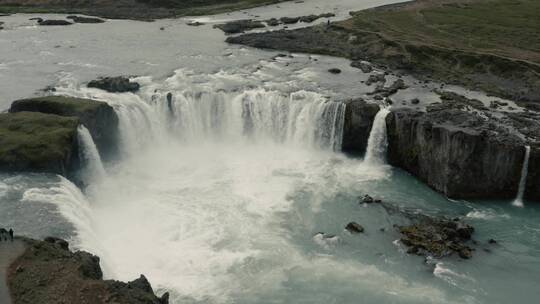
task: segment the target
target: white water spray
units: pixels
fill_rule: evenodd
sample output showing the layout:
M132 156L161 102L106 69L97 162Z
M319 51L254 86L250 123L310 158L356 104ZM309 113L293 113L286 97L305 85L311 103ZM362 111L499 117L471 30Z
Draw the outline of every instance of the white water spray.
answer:
M522 168L520 181L516 198L512 203L512 205L519 207L524 207L523 200L526 184L528 172L528 166L530 154L530 146L525 146L525 154Z
M84 125L79 125L78 130L79 156L82 162L82 167L81 174L82 180L86 183L91 183L91 181L99 180L105 177L106 173L101 160L98 150L88 129Z
M386 118L390 111L385 108L381 108L379 112L376 114L370 134L366 151L366 155L364 161L369 164L384 164L386 161L386 155L388 143L387 136Z

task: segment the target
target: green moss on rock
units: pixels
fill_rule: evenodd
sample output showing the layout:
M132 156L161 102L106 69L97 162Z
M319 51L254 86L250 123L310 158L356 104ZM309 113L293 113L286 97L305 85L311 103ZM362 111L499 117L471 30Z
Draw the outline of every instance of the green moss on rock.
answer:
M0 170L11 171L23 171L48 172L66 175L76 163L77 139L77 127L80 121L75 117L64 117L56 115L32 112L22 112L18 113L12 113L0 114Z
M24 111L33 112L38 112L70 117L77 117L83 125L87 127L91 134L102 156L107 159L117 152L118 118L113 108L105 102L66 96L47 96L34 98L18 100L13 102L9 111L13 113Z

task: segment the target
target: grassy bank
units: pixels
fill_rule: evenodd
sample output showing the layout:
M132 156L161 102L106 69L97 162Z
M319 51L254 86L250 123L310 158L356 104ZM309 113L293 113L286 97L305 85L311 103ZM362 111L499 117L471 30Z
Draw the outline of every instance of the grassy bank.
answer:
M411 3L392 5L354 13L350 19L334 23L329 27L317 26L298 30L248 34L237 37L231 37L226 41L257 47L346 57L355 60L363 59L385 67L403 70L422 79L458 84L473 89L479 89L498 96L525 101L540 101L540 1L534 0L419 0Z
M119 19L149 20L163 18L171 18L183 16L190 16L214 14L272 4L287 1L285 0L172 0L77 0L66 2L55 0L0 0L0 14L29 13L50 13L83 14L92 15L106 18Z
M73 143L77 135L77 127L79 123L78 119L73 117L64 117L53 115L34 112L22 112L18 113L0 114L0 170L15 171L26 171L31 170L41 172L39 171L53 172L61 174L72 152Z

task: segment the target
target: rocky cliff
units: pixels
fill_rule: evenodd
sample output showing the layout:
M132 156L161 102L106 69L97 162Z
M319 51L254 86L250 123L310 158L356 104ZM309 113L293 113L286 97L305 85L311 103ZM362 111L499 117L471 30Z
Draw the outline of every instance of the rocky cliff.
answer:
M65 117L49 114L30 112L0 113L0 171L24 171L56 173L66 176L78 167L78 156L77 127L80 121L75 117Z
M362 99L355 99L344 102L346 103L346 107L344 119L344 124L342 144L342 151L355 154L361 154L365 153L374 118L380 108L377 104L367 102Z
M490 117L489 112L477 112L483 105L476 103L477 108L473 108L475 100L465 100L457 95L450 94L442 104L435 104L428 107L426 113L407 109L397 109L387 117L388 135L388 160L390 164L404 169L420 179L436 190L452 198L498 198L514 198L517 193L525 151L525 141L512 129L510 124L499 125L496 117ZM533 176L529 181L533 183Z
M13 102L9 112L14 113L23 111L32 112L38 112L69 117L77 117L82 124L89 130L103 159L108 159L114 156L117 151L118 141L118 118L113 108L104 102L86 99L62 96L48 96L19 100Z
M10 265L8 273L8 283L14 304L34 304L41 303L54 304L66 303L95 304L106 303L129 304L168 304L168 292L159 298L155 295L151 286L147 279L142 275L137 279L127 283L110 280L104 280L98 257L84 251L71 252L66 241L55 238L46 238L44 242L27 239L23 239L27 246L25 252Z

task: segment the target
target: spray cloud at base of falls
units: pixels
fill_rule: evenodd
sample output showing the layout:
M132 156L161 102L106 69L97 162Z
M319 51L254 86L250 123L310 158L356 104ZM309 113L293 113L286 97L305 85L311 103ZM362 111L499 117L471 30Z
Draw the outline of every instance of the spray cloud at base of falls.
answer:
M512 205L519 207L524 207L523 200L526 184L528 172L528 167L530 155L530 150L531 150L530 146L525 146L525 152L523 162L519 184L516 198L512 203Z

